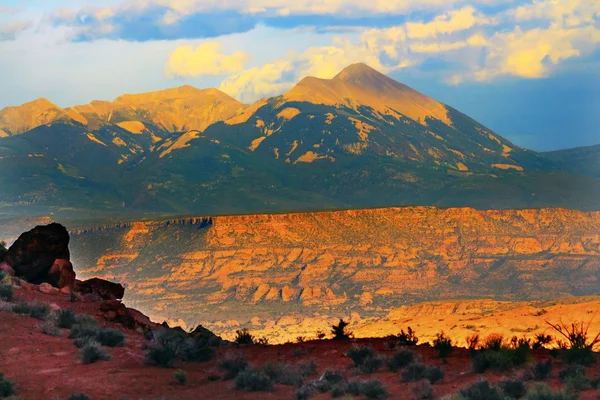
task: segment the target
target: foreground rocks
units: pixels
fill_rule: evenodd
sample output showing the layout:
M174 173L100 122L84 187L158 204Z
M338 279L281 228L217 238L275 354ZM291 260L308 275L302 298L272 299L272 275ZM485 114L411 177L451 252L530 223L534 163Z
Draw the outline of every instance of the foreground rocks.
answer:
M70 238L67 229L59 224L54 223L44 226L37 226L31 230L22 234L8 250L5 259L6 265L12 269L15 276L21 278L30 283L38 284L47 283L55 287L72 287L75 282L75 273L70 261L69 242ZM4 269L9 270L5 265Z

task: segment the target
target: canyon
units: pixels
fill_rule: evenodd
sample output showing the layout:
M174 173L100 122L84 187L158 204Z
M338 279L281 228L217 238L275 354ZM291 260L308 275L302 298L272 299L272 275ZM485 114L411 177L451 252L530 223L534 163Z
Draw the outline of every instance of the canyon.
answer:
M275 343L290 341L299 336L314 337L317 330L327 331L330 324L340 318L348 319L357 336L386 336L416 322L410 316L419 315L418 322L426 336L440 330L472 325L514 328L515 324L502 324L493 314L508 310L518 315L535 313L543 308L551 315L560 316L557 304L574 305L577 310L595 309L598 299L593 297L600 289L600 212L586 212L563 209L481 210L466 208L407 207L307 213L192 217L157 221L125 222L92 227L70 226L72 260L79 278L98 277L124 283L126 287L125 303L149 315L152 320L188 327L201 324L228 339L238 329L245 327ZM495 324L458 323L471 318L496 320ZM529 333L544 325L543 318L530 327ZM446 319L448 327L441 321L434 325L431 318ZM460 334L465 337L471 326Z

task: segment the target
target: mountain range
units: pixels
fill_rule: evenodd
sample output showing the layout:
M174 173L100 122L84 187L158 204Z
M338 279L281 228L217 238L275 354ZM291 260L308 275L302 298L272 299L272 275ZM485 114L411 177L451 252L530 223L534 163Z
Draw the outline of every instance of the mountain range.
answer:
M130 217L200 214L221 214L396 206L406 205L465 206L488 209L542 207L563 207L585 210L600 209L600 146L542 153L520 148L467 116L400 83L361 63L349 66L332 79L305 78L288 92L247 106L215 88L202 90L188 86L135 95L124 95L111 102L99 101L62 109L44 98L0 111L0 219L22 215L55 215L63 218Z

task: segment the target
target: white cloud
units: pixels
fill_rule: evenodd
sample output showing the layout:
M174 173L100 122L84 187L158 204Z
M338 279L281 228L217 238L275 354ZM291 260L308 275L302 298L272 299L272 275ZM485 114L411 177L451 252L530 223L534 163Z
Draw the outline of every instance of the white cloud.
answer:
M235 73L242 70L250 60L250 55L242 51L236 51L228 55L221 53L222 46L219 42L214 41L202 43L195 48L189 45L184 45L177 48L170 54L169 59L164 70L168 76L173 76L186 77L204 75L218 75Z
M0 25L0 41L5 40L13 40L22 32L32 27L34 22L27 20L20 20Z
M433 19L432 21L424 23L414 23L410 22L406 24L407 36L412 39L434 38L441 34L450 34L456 32L467 30L475 26L491 24L491 20L482 14L477 12L472 6L468 6L461 9L448 12Z

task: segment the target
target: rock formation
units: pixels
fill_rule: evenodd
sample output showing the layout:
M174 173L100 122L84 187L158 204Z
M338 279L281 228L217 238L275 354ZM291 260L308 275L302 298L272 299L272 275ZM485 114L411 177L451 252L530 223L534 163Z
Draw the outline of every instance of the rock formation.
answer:
M70 238L67 229L59 224L53 223L45 226L37 226L33 229L21 235L17 240L8 250L6 257L6 262L14 271L15 276L22 278L30 283L39 284L46 282L55 287L72 287L75 282L75 274L70 260L69 243Z

